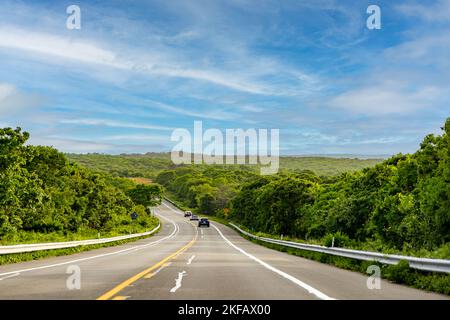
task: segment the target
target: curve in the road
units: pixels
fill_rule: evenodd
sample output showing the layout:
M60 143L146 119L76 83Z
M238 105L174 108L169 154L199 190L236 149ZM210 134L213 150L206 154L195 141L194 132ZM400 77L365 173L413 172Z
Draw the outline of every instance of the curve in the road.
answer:
M130 243L78 253L73 256L64 256L0 266L0 299L110 299L114 300L137 299L181 299L185 300L218 299L226 300L311 299L426 299L449 299L447 297L395 284L382 280L380 290L371 290L366 286L367 275L338 268L260 246L243 238L234 230L218 223L211 224L212 228L198 228L185 218L183 212L164 203L158 209L158 215L168 223L162 224L160 232L151 238L138 240L136 244ZM79 290L70 290L67 286L68 274L66 266L78 264L81 271L81 286Z
M100 258L138 250L152 246L156 245L161 242L171 238L175 236L179 232L179 228L177 224L172 220L166 217L162 217L171 223L174 227L173 232L169 235L158 240L142 245L140 245L108 253L96 255L94 256L83 258L67 261L60 263L53 264L36 267L19 270L12 271L3 273L0 273L1 280L6 279L5 276L12 275L18 275L27 272L57 267L70 264L74 264L76 263Z

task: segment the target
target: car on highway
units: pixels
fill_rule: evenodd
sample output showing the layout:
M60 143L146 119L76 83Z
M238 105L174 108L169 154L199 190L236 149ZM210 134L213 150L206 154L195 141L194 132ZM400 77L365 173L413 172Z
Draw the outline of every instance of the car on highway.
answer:
M198 223L198 227L204 227L202 226L209 227L210 227L210 223L208 219L206 218L201 218Z
M191 215L190 220L193 221L198 221L199 220L198 216L194 215Z
M185 211L184 216L185 217L191 217L192 216L192 212L190 211Z

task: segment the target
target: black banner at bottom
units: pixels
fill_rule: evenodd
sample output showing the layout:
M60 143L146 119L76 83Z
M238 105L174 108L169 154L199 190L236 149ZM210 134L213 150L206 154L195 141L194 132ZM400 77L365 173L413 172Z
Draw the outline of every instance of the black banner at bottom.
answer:
M77 319L83 319L88 318L105 319L109 317L131 319L135 317L141 319L193 319L280 319L295 316L295 320L311 316L322 318L327 317L342 317L359 319L369 317L376 317L380 318L396 316L430 316L430 312L437 315L441 311L445 313L449 310L450 305L449 301L313 301L275 301L269 300L229 301L207 300L172 301L162 300L136 301L51 301L0 301L0 313L6 315L9 310L16 315L34 317L38 316L48 318L62 319L66 318Z

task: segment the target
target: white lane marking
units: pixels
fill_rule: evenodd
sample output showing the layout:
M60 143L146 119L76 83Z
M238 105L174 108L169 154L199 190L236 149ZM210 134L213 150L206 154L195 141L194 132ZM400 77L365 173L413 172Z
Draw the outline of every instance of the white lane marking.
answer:
M172 263L173 262L168 262L166 263L159 268L155 271L155 274L162 270L163 269L170 266Z
M204 233L203 235L203 229L199 229L201 230L201 236L202 240L203 238Z
M13 274L0 278L0 281L6 279L18 276L21 274L18 272Z
M151 246L153 246L161 242L171 238L177 234L179 229L177 224L172 220L166 217L160 216L170 222L174 227L174 229L170 235L160 239L146 244L120 250L109 253L102 254L90 257L78 259L60 263L25 269L2 273L0 273L0 277L2 276L33 271L50 268L61 266L94 259L113 255L120 254L120 253L133 251L145 248Z
M195 255L192 255L189 260L188 259L187 265L190 265L195 257Z
M314 295L323 300L336 300L328 296L320 291L316 289L296 278L274 267L254 256L248 253L235 245L223 235L221 231L214 225L212 225L217 231L220 235L229 245L248 257L253 260L257 262L266 268L276 273L305 289L310 293Z
M171 265L172 263L173 262L169 262L167 263L166 263L162 266L158 268L155 272L150 275L153 276L157 274L163 269Z
M187 272L183 270L183 271L178 273L178 277L179 278L175 279L176 284L175 287L174 287L169 291L172 293L176 292L181 286L182 285L182 281L183 277L186 273Z

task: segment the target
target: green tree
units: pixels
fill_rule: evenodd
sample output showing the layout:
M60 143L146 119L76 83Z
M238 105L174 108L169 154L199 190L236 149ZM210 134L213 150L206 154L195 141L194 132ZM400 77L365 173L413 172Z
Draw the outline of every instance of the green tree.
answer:
M148 185L142 184L138 184L135 188L128 191L128 194L133 201L138 204L142 205L146 207L151 206L156 206L160 204L162 200L163 196L163 190L161 186L157 184L152 184Z

